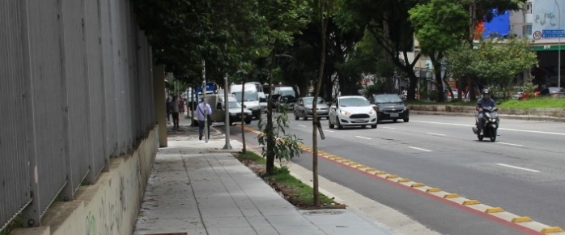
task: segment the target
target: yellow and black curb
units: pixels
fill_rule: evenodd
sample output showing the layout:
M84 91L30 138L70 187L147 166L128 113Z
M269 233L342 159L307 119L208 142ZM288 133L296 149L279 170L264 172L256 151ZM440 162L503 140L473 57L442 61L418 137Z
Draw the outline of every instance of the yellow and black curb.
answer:
M379 177L392 183L399 184L412 189L420 191L422 193L432 195L442 200L446 200L472 210L492 216L502 221L504 221L544 234L561 235L565 235L565 231L561 228L547 225L539 222L533 221L530 217L517 215L506 211L500 207L495 207L483 204L479 201L462 197L457 193L445 192L439 188L431 187L423 183L413 181L413 180L367 166L360 163L325 152L318 150L318 156L342 165L365 173L372 176ZM244 126L244 129L255 134L261 134L263 133L251 127ZM301 149L308 152L313 152L312 148L306 145L300 144Z

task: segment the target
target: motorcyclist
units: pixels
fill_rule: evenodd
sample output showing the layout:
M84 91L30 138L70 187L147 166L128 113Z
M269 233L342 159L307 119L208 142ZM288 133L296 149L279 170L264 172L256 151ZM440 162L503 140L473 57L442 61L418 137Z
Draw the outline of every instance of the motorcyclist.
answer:
M484 124L484 116L483 107L496 107L495 101L490 97L490 94L488 89L483 89L482 94L482 98L480 98L477 102L476 109L478 112L477 118L478 122L477 129L478 127L479 132L482 136L483 132Z

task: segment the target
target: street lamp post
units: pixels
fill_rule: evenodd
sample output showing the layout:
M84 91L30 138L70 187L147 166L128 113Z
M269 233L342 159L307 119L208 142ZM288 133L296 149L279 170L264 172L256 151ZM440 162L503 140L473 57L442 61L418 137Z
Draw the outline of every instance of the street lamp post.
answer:
M559 35L558 40L558 87L561 87L560 79L561 77L561 58L560 53L561 49L561 35ZM561 13L559 3L558 4L557 0L554 0L558 10L558 19L559 23L558 24L559 30L563 30L561 27Z
M232 148L231 144L230 143L230 124L229 117L230 119L229 113L228 89L228 77L227 72L224 79L224 99L225 119L224 123L225 125L225 144L223 148L225 150L231 150Z

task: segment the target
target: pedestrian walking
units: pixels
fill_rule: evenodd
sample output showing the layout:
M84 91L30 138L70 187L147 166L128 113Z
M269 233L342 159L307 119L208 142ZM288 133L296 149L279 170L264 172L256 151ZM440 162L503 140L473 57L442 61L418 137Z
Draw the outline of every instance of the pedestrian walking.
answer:
M212 123L210 116L212 114L212 110L209 104L204 105L204 100L202 99L201 98L200 102L197 107L197 115L199 127L199 140L202 140L203 136L204 127L206 126L207 128L207 137L209 140L210 136L210 126ZM205 117L207 118L207 122L206 124Z
M166 110L167 124L169 124L171 119L172 111L172 99L170 95L168 98L167 96L166 103Z
M178 96L174 95L173 98L171 106L171 109L173 121L174 126L173 129L179 129L179 121L180 105L179 101Z

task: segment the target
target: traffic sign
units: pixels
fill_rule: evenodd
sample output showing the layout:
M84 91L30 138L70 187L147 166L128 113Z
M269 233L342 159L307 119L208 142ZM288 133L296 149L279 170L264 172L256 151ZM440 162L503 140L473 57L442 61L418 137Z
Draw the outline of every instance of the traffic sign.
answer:
M556 29L554 30L542 30L542 37L545 38L555 38L564 37L565 35L565 30L561 29Z

